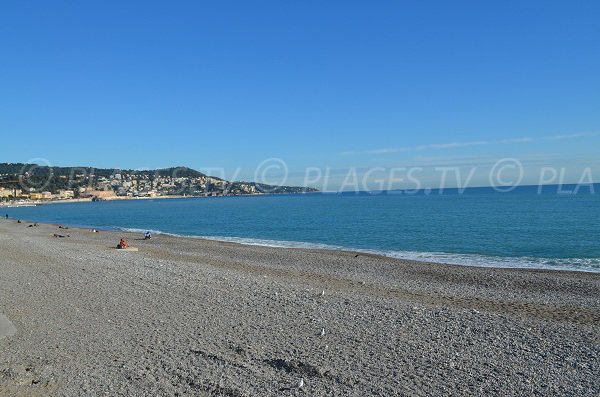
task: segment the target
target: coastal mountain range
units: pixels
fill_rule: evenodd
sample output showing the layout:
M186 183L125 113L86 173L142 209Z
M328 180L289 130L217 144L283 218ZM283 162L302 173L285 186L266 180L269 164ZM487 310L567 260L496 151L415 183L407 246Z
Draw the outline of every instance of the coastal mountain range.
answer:
M141 196L150 194L167 195L237 195L270 193L271 194L316 192L317 189L306 187L269 185L255 182L231 181L208 175L188 167L182 166L151 170L136 170L97 168L85 166L81 167L58 167L24 163L0 163L0 189L19 189L31 192L35 191L55 193L66 190L73 190L76 198L79 192L88 189L103 191L112 191L119 196Z

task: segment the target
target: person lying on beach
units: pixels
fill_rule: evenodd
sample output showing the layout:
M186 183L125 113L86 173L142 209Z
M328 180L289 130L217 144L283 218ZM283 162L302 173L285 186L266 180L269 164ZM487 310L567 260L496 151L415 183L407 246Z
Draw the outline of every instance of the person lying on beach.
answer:
M117 249L124 249L129 248L129 245L126 239L120 239L120 241L118 245L117 244Z
M60 225L59 228L60 229L68 229L68 227Z
M70 235L55 234L52 236L60 238L70 237Z

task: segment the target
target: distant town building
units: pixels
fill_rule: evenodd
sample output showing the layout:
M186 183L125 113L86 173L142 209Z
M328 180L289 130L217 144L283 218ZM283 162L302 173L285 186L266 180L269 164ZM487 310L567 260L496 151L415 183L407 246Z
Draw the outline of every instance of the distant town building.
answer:
M83 198L89 198L104 199L111 198L115 197L115 193L111 190L87 190L79 195Z
M59 192L57 196L57 198L62 199L70 199L74 197L74 191L72 190L59 190Z

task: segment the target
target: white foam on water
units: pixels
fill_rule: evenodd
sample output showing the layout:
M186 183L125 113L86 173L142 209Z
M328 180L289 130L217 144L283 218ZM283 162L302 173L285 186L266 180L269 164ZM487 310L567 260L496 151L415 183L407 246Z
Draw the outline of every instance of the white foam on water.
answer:
M115 227L112 229L117 229L126 232L137 233L141 233L150 232L151 234L155 234L157 235L162 234L167 235L178 236L178 235L170 233L163 232L158 230L149 229L135 228L131 228Z
M474 254L469 254L434 252L402 251L365 249L315 243L235 237L182 235L150 230L154 234L163 234L177 237L196 238L225 242L277 248L286 248L326 250L339 250L380 255L400 259L443 264L479 267L561 270L591 272L600 272L600 258L557 258L519 257L505 257ZM121 228L121 230L133 232L143 232L147 229Z

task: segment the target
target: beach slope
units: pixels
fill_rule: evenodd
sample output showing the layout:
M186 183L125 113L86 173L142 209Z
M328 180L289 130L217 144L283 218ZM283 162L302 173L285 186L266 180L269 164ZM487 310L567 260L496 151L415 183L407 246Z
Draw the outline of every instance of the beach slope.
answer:
M598 395L600 388L600 274L569 272L479 268L418 263L349 252L270 248L164 236L145 241L133 234L69 229L4 220L0 222L0 313L5 330L0 337L0 396L183 395L218 396L263 396L286 395L328 396L465 395ZM125 236L138 252L123 252L112 248Z

